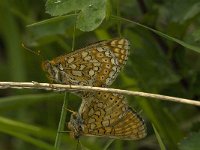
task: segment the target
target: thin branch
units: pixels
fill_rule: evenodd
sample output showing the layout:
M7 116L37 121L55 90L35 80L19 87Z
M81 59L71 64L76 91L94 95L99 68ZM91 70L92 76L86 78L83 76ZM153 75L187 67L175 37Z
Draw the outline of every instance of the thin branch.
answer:
M121 90L119 89L109 88L93 87L89 86L71 85L56 84L44 83L40 83L33 81L31 82L0 82L0 89L14 88L17 89L42 89L46 90L63 91L78 91L76 90L83 91L102 91L116 93L128 95L145 97L150 98L162 100L166 101L170 101L179 103L183 103L198 106L200 106L200 101L187 99L174 97L157 94L148 93L135 91Z

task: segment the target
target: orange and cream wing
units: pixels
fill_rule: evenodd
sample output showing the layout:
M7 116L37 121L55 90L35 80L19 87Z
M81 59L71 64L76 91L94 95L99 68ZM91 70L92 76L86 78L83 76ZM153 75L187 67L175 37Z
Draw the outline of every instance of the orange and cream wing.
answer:
M50 79L57 83L76 85L83 85L92 86L103 87L111 85L117 76L120 71L126 63L127 59L128 59L129 41L123 38L115 39L111 40L103 41L89 45L89 46L61 56L57 57L50 61L43 61L42 66L43 70L47 72Z
M80 137L81 135L90 136L100 136L126 140L137 140L145 137L147 133L146 132L146 127L141 117L131 108L127 104L124 96L117 94L110 93L106 92L97 92L94 94L84 98L78 113L72 117L69 123L69 129L71 129L73 133L76 138Z

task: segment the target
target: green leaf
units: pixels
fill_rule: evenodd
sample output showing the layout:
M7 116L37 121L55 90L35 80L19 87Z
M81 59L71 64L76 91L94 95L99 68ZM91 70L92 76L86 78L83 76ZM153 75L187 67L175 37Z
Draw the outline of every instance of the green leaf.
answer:
M91 31L95 29L101 24L105 17L106 13L106 0L100 0L102 1L96 0L64 0L62 1L48 0L46 4L46 12L54 16L63 15L72 12L81 11L78 13L77 20L77 26L80 30L85 31Z
M90 5L81 11L82 12L78 15L77 20L77 26L80 30L85 31L91 31L98 27L102 22L105 17L106 13L105 12L106 8L105 1L99 0L101 1L97 1L97 3L92 5Z
M86 7L90 5L92 2L92 0L47 0L46 5L46 12L53 16L58 16L66 14L72 12L76 10L81 10Z
M194 133L189 136L181 141L179 145L180 150L199 150L200 146L200 141L199 143L200 139L200 132L196 133Z

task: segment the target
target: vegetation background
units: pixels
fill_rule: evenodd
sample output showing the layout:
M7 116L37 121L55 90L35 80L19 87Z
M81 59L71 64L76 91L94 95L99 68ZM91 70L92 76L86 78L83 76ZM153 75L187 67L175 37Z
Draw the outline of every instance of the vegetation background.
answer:
M51 59L65 53L69 53L74 45L76 49L84 47L93 42L121 36L127 38L131 43L131 48L128 63L112 86L116 88L141 91L198 100L200 99L200 6L199 0L117 0L50 0L47 1L43 0L0 0L0 81L26 81L49 82L41 68L41 62L46 59ZM0 150L17 150L54 149L54 144L63 103L64 94L31 89L30 90L2 89L0 92ZM170 102L166 102L138 97L128 97L129 104L137 110L143 117L147 125L148 131L148 136L142 140L136 141L110 140L106 138L85 137L80 140L85 149L94 149L99 150L103 149L128 150L150 150L165 149L174 150L178 149L185 150L197 150L200 146L200 108L189 105ZM69 137L69 133L64 133L59 143L59 149L76 149L77 141ZM77 111L81 101L80 98L68 93L67 95L68 108ZM40 50L42 57L34 55L22 47L21 43L36 51ZM66 122L69 121L70 113L67 113Z

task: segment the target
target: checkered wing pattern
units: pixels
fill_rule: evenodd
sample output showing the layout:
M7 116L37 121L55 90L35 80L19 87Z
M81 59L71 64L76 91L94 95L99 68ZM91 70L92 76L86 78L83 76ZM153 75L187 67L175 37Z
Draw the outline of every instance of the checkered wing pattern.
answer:
M97 92L84 98L81 105L78 113L72 115L69 123L68 124L69 129L71 129L73 137L78 138L82 135L89 136L95 136L108 137L117 139L130 140L137 140L145 137L147 133L146 132L146 127L142 119L133 109L128 106L124 96L117 94L110 93L106 92Z
M87 47L75 51L68 54L57 57L50 61L45 61L42 63L42 67L45 72L47 72L49 78L55 82L58 83L76 85L83 85L92 86L103 87L111 85L117 76L120 71L123 67L128 59L129 41L123 38L118 39L114 39L100 42L92 44Z

